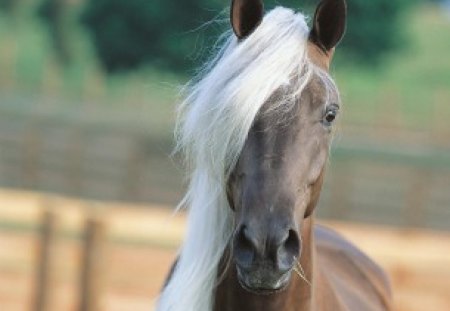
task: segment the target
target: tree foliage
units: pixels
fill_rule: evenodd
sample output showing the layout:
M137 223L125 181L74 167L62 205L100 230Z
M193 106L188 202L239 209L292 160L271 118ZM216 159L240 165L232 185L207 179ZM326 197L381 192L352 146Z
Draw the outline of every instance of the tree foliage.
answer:
M376 64L381 60L385 54L396 50L406 43L405 22L402 17L404 12L414 3L414 0L374 0L370 1L364 0L350 0L348 3L349 8L347 32L342 44L342 55L345 55L348 60L367 65Z
M227 27L228 12L222 11L229 1L209 0L188 0L178 1L156 0L88 0L82 19L90 32L100 60L108 72L114 72L135 69L145 64L149 64L181 72L193 67L205 59L197 55L205 56L201 49L207 50L211 47L220 31ZM385 54L398 48L403 41L401 19L401 13L414 1L406 0L348 0L349 16L347 34L343 42L341 55L348 59L364 64L376 64ZM307 6L311 15L317 2L308 0L303 3L299 0L285 0L275 2L288 7L298 8ZM219 16L226 22L220 23L212 22L205 25L206 22L213 20ZM267 8L274 7L275 0L265 2Z
M181 1L153 0L89 0L82 18L85 24L92 34L97 52L106 70L110 72L132 69L138 67L144 63L148 63L178 71L186 70L189 66L187 59L191 56L196 47L199 34L193 30L209 19L216 13L206 8L218 8L218 1L185 0Z
M13 8L17 5L15 0L0 0L0 10L3 10L9 13L10 13L15 9Z

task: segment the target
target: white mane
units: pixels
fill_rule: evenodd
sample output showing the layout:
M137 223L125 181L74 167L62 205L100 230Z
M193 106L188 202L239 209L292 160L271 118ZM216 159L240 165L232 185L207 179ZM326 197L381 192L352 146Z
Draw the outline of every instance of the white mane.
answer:
M231 34L216 58L206 68L202 78L196 83L190 86L188 95L181 106L178 130L178 146L184 151L190 170L190 184L182 205L188 207L189 211L187 233L176 268L171 279L160 296L157 307L157 311L212 311L214 290L216 283L218 266L225 249L231 238L233 227L233 215L226 198L225 188L227 177L238 158L252 124L261 107L278 88L289 85L294 92L288 96L295 97L303 90L310 78L314 68L307 59L306 51L309 32L304 15L285 8L278 7L268 13L261 24L248 38L241 42Z

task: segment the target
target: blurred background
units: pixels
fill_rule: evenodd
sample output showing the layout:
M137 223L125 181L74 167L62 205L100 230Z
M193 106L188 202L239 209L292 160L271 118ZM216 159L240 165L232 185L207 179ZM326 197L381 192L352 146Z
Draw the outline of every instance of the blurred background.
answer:
M121 310L150 310L183 236L184 215L172 216L172 209L184 194L183 169L177 156L171 157L175 111L180 89L213 52L217 36L228 28L228 0L0 0L0 310ZM321 220L335 228L375 258L390 274L394 287L396 311L430 310L443 311L450 310L450 109L450 0L348 0L349 20L347 36L338 50L332 71L342 94L344 110L335 139L329 168L318 211ZM265 1L268 8L278 5L301 9L311 15L318 2L312 0Z

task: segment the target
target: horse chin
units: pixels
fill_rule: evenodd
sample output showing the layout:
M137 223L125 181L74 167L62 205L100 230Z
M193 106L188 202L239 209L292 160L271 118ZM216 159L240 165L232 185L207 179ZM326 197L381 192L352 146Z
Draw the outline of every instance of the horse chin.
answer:
M241 287L246 291L253 294L258 295L271 295L279 293L285 290L288 286L290 282L292 271L288 271L276 280L272 281L266 281L256 280L250 276L246 276L237 268L237 278Z

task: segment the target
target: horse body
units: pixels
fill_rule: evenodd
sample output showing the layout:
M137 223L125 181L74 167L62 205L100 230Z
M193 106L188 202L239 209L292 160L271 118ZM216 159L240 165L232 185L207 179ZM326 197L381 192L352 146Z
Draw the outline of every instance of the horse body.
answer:
M335 294L339 303L341 304L341 310L391 310L391 293L389 281L386 275L382 269L355 246L330 229L318 226L315 231L318 256L318 263L321 268L323 277L326 277L331 289ZM334 310L331 306L328 308L318 310Z
M381 269L354 246L332 231L314 225L314 212L320 196L331 141L333 124L339 112L340 100L337 88L328 73L335 47L345 32L346 0L323 0L317 9L310 32L307 27L304 16L283 8L275 9L263 19L263 6L261 0L233 0L231 11L231 21L235 35L209 67L205 77L197 83L187 99L180 140L192 170L190 187L184 203L190 206L187 237L175 266L161 295L157 310L162 311L370 311L390 311L390 291L387 279Z

